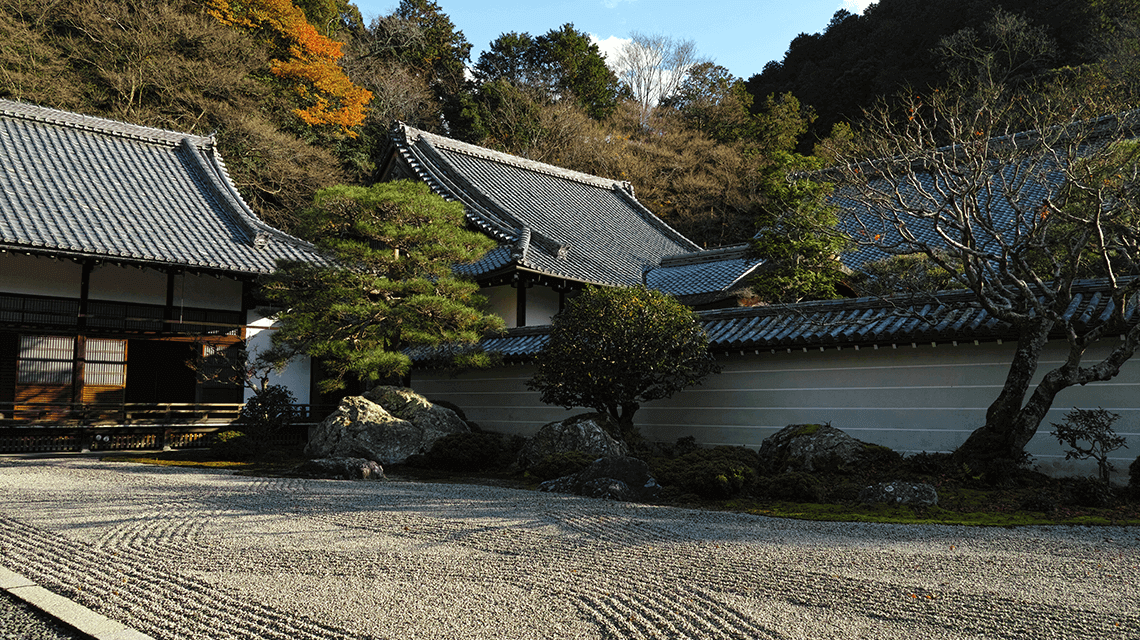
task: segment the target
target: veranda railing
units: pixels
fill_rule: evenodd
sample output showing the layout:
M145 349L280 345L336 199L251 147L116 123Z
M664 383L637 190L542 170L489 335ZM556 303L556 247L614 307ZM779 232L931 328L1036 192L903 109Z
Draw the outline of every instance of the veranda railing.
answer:
M69 452L109 450L147 450L207 447L214 434L227 429L237 418L243 405L239 403L129 403L107 404L85 403L0 403L0 453ZM306 442L309 427L327 416L334 407L304 404L295 406L298 415L292 427L276 435L278 445L292 445Z

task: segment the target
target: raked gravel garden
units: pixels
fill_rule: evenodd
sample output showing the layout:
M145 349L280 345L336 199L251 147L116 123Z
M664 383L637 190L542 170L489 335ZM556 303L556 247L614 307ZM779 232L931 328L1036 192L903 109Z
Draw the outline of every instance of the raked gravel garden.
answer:
M1104 526L979 527L806 521L721 511L608 501L495 486L390 479L376 482L253 477L220 470L156 466L73 457L46 459L0 458L0 565L154 638L431 638L946 638L1140 638L1140 528Z

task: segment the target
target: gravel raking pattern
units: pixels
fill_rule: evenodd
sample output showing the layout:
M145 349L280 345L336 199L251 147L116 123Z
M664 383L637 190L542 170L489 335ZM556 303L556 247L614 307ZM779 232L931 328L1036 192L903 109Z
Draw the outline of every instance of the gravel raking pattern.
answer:
M377 483L247 478L219 473L74 460L0 462L0 563L108 617L158 638L738 638L743 639L842 638L1140 638L1140 532L1133 529L1056 527L1015 529L816 523L591 500L482 486L388 482Z

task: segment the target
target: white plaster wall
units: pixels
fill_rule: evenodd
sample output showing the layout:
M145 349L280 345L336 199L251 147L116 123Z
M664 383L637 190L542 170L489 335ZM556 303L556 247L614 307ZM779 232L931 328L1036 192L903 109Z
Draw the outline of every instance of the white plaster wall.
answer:
M547 325L559 311L559 294L548 287L540 286L535 286L527 290L526 325Z
M582 409L568 410L540 403L539 392L526 390L525 383L533 374L533 365L514 365L484 370L469 371L453 376L446 372L431 370L414 370L411 375L411 387L430 400L445 400L463 408L467 418L486 430L528 436L536 432L543 425L587 410Z
M271 372L269 383L284 386L290 390L298 404L309 404L311 400L311 360L307 356L294 359L282 373ZM246 347L252 361L261 352L270 347L274 318L264 317L254 311L247 311ZM251 390L245 389L244 401L248 401L253 395Z
M175 277L175 305L182 304L189 307L202 307L212 309L238 311L242 309L242 282L231 278L188 274L180 274Z
M0 254L0 292L31 295L78 298L80 294L82 267L75 262L44 257L36 257L7 252Z
M548 324L559 311L559 294L548 287L534 286L527 290L526 326L532 326ZM479 293L488 299L488 312L503 318L507 328L519 327L517 316L517 289L509 285L482 288Z
M985 411L1000 390L1012 356L1012 345L962 343L957 347L947 344L834 350L748 353L719 358L724 371L670 399L645 404L634 418L642 432L650 440L669 442L690 434L703 445L741 445L758 448L763 439L789 424L827 422L861 440L881 444L903 453L951 451L984 422ZM532 371L528 365L465 373L456 378L435 371L414 371L412 386L428 397L447 400L463 408L469 418L490 430L529 435L546 422L586 410L567 411L538 403L539 394L524 389ZM1115 380L1062 390L1027 450L1042 471L1055 475L1094 474L1095 463L1064 460L1064 449L1049 434L1052 422L1060 422L1071 408L1103 408L1122 415L1114 430L1128 438L1128 448L1115 452L1113 460L1119 480L1140 451L1140 360L1132 360ZM1042 360L1037 378L1063 361L1063 344L1052 344ZM1089 359L1105 354L1107 344L1090 350Z
M517 290L509 285L501 285L499 286L481 288L479 293L487 299L488 307L488 312L503 319L507 328L517 327Z
M152 269L142 269L105 264L95 266L91 274L89 294L90 299L96 300L165 306L166 299L167 277L165 273Z
M10 253L0 253L0 292L73 298L79 298L82 278L82 266L72 261ZM103 264L92 269L89 293L89 299L142 304L165 305L167 277L164 272L148 268L142 269ZM175 277L175 305L223 310L241 311L242 285L238 280L190 274L180 274Z
M167 273L153 269L141 269L111 265L99 265L91 272L90 299L143 304L164 305L166 301ZM175 308L182 306L234 311L240 311L242 302L242 285L240 281L224 277L183 273L175 274L173 296Z

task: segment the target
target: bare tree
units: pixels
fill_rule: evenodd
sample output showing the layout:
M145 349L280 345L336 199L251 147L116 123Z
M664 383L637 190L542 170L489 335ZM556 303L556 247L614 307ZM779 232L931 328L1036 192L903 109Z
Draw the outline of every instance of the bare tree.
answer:
M1071 94L1054 104L1040 92L1033 97L985 83L971 91L908 97L900 110L878 109L858 139L856 149L827 175L837 188L832 200L841 207L841 228L862 260L919 253L943 271L993 317L1012 326L1019 341L1002 390L987 410L986 421L958 450L959 459L986 462L1019 461L1058 393L1067 387L1112 379L1140 345L1140 325L1136 324L1140 265L1140 145L1135 140L1140 113L1132 112L1082 119L1096 104L1074 112ZM1103 313L1083 318L1070 312L1079 301L1074 285L1095 278L1103 295L1112 300ZM1033 382L1048 338L1062 334L1069 347L1063 363ZM1083 362L1094 342L1122 336L1099 362ZM1035 125L1029 132L1017 132L1028 124Z
M619 77L641 108L641 123L646 124L653 109L658 103L671 97L679 90L689 72L694 66L708 61L698 55L695 43L690 40L678 40L662 35L650 35L634 32L627 43L622 47L615 64Z

